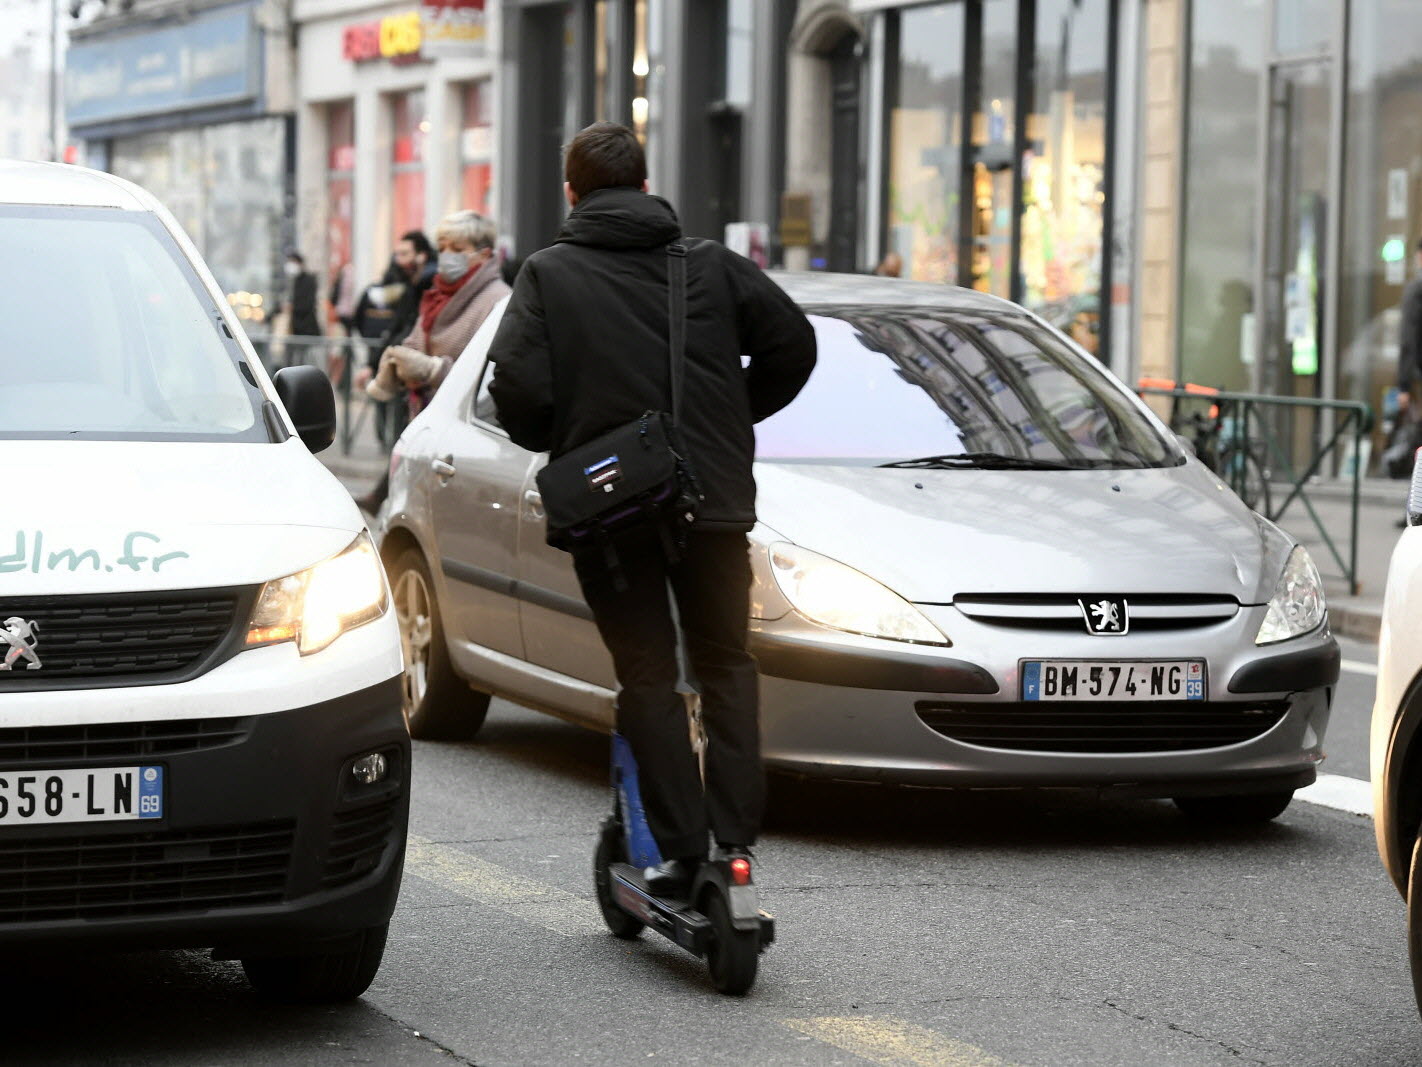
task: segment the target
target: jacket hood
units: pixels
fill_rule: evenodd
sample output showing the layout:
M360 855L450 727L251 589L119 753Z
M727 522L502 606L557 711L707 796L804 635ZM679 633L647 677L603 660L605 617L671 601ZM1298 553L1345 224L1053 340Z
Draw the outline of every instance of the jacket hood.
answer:
M635 249L660 247L680 237L682 233L679 221L670 204L660 197L631 188L599 189L582 198L566 220L557 238L558 242L613 249Z

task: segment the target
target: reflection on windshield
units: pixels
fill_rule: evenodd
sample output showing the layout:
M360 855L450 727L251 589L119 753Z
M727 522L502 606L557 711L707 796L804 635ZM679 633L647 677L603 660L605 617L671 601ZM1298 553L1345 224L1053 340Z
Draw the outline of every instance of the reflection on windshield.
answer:
M0 245L7 253L0 265L0 365L6 367L6 383L0 391L0 437L203 440L269 440L260 417L261 394L238 370L236 346L224 340L212 298L200 292L178 250L156 219L144 212L71 208L12 208L0 210Z
M1162 436L1098 368L1081 357L1042 326L1023 316L913 308L822 308L810 316L819 344L819 364L798 400L757 427L757 457L762 460L870 464L974 454L1041 462L1041 467L1131 467L1173 465L1179 461Z

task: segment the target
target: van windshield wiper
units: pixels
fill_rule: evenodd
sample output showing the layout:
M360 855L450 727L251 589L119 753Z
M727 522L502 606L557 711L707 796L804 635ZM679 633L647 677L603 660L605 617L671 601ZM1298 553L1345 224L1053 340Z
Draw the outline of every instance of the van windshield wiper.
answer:
M969 452L964 453L937 455L888 462L877 465L884 468L939 469L971 468L982 469L1067 470L1085 469L1080 465L1069 464L1051 460L989 452Z

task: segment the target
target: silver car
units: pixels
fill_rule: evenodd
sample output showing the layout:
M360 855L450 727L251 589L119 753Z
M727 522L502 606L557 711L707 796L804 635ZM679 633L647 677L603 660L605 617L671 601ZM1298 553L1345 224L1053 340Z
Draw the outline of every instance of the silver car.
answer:
M983 294L925 284L845 276L776 274L777 280L812 318L820 363L799 399L757 427L758 524L751 535L754 581L749 637L761 671L763 752L769 768L828 778L926 785L1118 787L1145 796L1172 797L1187 814L1223 822L1273 819L1317 772L1339 661L1317 572L1305 549L1236 499L1127 388L1066 337L1015 305ZM614 723L615 677L566 555L547 546L534 475L546 458L516 447L498 427L485 357L503 308L476 335L429 408L411 424L397 446L383 545L407 642L406 713L415 736L471 735L494 694L603 731Z

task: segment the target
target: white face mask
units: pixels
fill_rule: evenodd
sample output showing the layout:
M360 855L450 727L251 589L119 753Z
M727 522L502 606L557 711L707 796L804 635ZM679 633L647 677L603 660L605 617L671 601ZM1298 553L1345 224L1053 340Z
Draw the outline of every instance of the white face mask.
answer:
M291 278L296 277L301 271L300 265L293 261L287 261L284 265L284 270L286 275Z
M452 251L444 251L439 254L437 270L442 279L451 283L457 281L467 273L471 264L471 258L468 253Z

